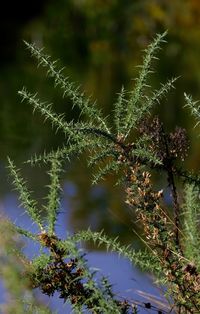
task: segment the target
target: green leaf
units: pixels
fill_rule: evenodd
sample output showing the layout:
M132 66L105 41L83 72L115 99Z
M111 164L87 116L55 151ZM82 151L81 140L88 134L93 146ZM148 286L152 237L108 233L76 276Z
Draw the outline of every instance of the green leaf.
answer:
M37 207L37 202L31 197L31 193L28 189L26 185L26 183L21 176L19 171L9 157L8 160L8 168L13 179L13 186L14 184L16 190L19 194L19 199L21 202L21 206L23 206L28 214L34 222L38 225L41 230L45 230L44 229L41 217L40 212Z

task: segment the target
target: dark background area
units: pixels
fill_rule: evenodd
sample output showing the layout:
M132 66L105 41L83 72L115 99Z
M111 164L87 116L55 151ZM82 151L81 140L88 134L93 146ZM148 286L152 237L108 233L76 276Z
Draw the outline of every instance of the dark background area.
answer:
M18 1L17 4L10 1L6 1L3 5L0 12L0 25L1 47L0 55L1 59L0 61L2 67L6 67L6 66L11 64L17 62L17 58L16 53L19 46L21 36L21 32L27 25L29 23L35 19L40 17L44 14L45 6L47 3L47 1L29 1L27 6L27 1Z

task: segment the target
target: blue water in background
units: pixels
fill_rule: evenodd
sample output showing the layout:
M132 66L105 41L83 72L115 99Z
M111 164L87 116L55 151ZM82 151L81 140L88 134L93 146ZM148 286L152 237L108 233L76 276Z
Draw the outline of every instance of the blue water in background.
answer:
M148 300L137 293L141 291L159 297L161 292L153 285L151 277L147 274L143 274L126 259L118 256L117 254L104 252L93 251L87 253L86 258L90 267L93 268L98 269L100 274L108 277L113 286L113 289L116 294L121 297L130 300L136 300L142 302L148 302ZM32 222L26 213L19 206L17 195L14 193L10 193L5 195L1 202L1 210L3 214L14 222L19 226L34 233L38 232L37 227ZM65 200L63 212L59 215L57 225L57 235L64 240L66 234L73 233L73 228L69 225L70 209L69 204L66 204L66 196ZM56 310L58 314L68 313L72 313L69 304L65 303L55 294L54 297L50 298L41 294L40 299L50 306L51 310ZM26 244L24 250L25 254L30 258L38 254L38 250L39 246L28 239L26 239ZM6 298L6 293L1 283L0 288L0 303L5 302ZM143 309L139 307L137 308L140 309L139 313L157 313L156 311ZM69 194L74 193L73 189L65 192ZM70 186L66 185L64 190Z

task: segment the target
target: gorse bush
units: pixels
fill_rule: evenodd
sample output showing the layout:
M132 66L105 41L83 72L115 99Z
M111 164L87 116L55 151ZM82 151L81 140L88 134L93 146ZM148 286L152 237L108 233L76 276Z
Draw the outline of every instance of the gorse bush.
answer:
M109 119L104 117L96 105L92 103L78 87L68 79L58 67L57 62L52 62L50 57L34 45L26 43L26 45L41 66L45 67L48 75L63 92L63 97L68 97L74 106L80 109L80 117L78 121L67 122L63 115L56 114L50 105L40 101L37 94L32 94L25 87L19 93L23 100L31 104L56 130L64 133L66 140L62 147L40 156L34 156L28 162L32 165L43 162L49 165L48 174L50 178L49 191L42 212L34 199L19 171L9 158L9 169L15 188L18 192L21 203L30 217L38 227L38 233L34 234L12 224L12 231L38 242L41 247L41 253L30 261L17 250L25 265L23 275L31 289L38 288L46 295L53 296L56 291L64 302L70 302L74 313L139 313L143 308L158 313L200 313L200 243L199 220L200 211L199 198L200 177L184 169L184 161L187 156L189 146L185 129L176 126L172 133L167 133L163 124L157 116L152 116L152 110L156 104L161 102L174 85L176 78L169 80L153 91L147 80L152 71L152 64L166 35L164 33L157 36L146 49L141 67L133 89L129 91L122 87ZM95 166L94 184L111 172L117 173L117 183L121 185L124 191L125 201L136 214L143 231L142 238L146 245L146 250L134 250L131 246L124 246L116 239L109 238L102 232L93 232L89 229L70 235L64 241L55 234L55 226L60 210L60 195L61 191L60 176L62 175L64 162L72 157L87 151L89 165ZM118 298L113 292L108 278L96 279L96 275L89 269L80 246L81 241L92 241L96 244L106 246L108 250L115 252L127 258L135 265L153 274L157 284L166 287L166 298L168 306L156 306L153 302L141 303ZM190 96L185 95L186 103L199 124L200 118L200 109ZM163 178L167 178L164 186L158 191L152 178L155 173ZM29 308L28 312L50 311L33 304L34 310ZM163 196L170 189L171 201L169 205ZM27 305L25 300L23 311L26 312Z

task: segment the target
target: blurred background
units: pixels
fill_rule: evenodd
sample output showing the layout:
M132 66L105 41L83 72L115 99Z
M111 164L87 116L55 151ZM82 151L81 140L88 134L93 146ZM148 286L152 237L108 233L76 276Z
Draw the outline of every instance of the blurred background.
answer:
M10 183L7 178L6 159L8 155L13 159L22 170L36 196L41 202L45 194L45 186L48 181L44 171L26 166L22 163L33 155L48 151L61 145L64 140L63 134L52 131L50 123L44 123L39 114L32 114L32 108L21 100L17 93L24 85L32 92L38 92L41 100L53 103L55 111L59 113L66 113L66 120L76 119L79 115L78 111L70 111L70 102L62 98L62 93L53 87L53 82L46 77L45 71L41 68L37 68L37 64L25 47L23 40L34 42L40 47L44 47L47 54L51 55L53 59L59 59L59 64L66 67L65 72L74 81L81 85L88 95L95 99L106 115L112 112L113 104L122 85L130 90L134 84L133 79L137 76L138 70L136 66L142 62L142 52L151 41L156 34L168 30L167 43L163 44L162 49L159 54L159 60L155 64L155 72L150 79L150 84L157 89L161 83L172 77L180 77L176 83L176 87L155 111L160 115L169 131L173 130L176 125L184 127L188 130L191 147L190 154L186 163L189 168L198 169L200 157L198 133L198 129L193 128L194 122L187 110L183 109L184 101L183 93L186 92L193 95L194 99L200 99L200 2L196 0L125 0L121 1L113 0L62 0L56 1L48 0L26 2L18 1L16 5L6 2L4 8L0 10L0 154L0 172L1 178L0 193L2 208L4 208L4 201L11 191ZM70 202L71 213L68 217L72 230L83 229L89 226L94 230L103 230L114 237L119 235L123 243L133 243L133 227L130 223L131 215L123 203L123 194L118 187L113 187L116 178L111 177L97 186L91 188L91 173L83 158L77 162L73 161L67 168L64 180L67 192L66 202Z

